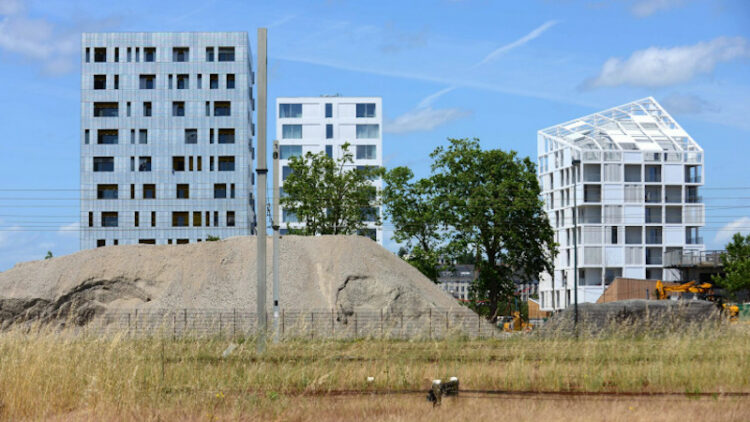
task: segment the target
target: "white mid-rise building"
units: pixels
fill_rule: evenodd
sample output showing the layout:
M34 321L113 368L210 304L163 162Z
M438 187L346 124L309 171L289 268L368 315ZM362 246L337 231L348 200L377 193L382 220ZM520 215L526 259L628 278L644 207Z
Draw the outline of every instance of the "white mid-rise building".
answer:
M273 177L281 176L280 185L283 190L283 181L291 170L288 165L290 157L303 155L308 152L317 153L323 152L337 160L341 155L341 146L346 143L350 144L349 150L354 156L354 163L349 167L382 167L382 99L378 97L358 97L322 96L320 97L279 97L276 101L276 137L280 144L280 158L281 174ZM282 234L290 228L303 226L293 214L282 209L279 216L274 216L280 223ZM366 234L382 244L382 227L368 222ZM379 190L382 186L382 180L372 180L373 185ZM380 215L381 209L374 210Z
M141 33L83 33L81 48L81 221L81 248L133 243L168 244L199 242L211 236L222 237L254 233L252 113L253 109L251 52L247 32L187 33Z
M705 221L705 210L699 191L704 181L703 150L654 99L649 97L538 131L538 170L546 212L555 231L555 240L559 245L559 253L554 263L554 275L544 274L539 285L542 310L562 309L574 302L574 212L578 212L577 226L579 302L595 302L615 277L645 279L679 280L678 270L663 268L663 258L666 252L704 250L701 231Z

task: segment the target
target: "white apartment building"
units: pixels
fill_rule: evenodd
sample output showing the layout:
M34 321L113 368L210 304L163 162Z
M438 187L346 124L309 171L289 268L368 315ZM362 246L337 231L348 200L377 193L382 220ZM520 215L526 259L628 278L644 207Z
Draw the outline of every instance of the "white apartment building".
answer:
M273 176L281 176L280 185L283 190L283 181L292 169L288 165L290 157L303 155L308 152L317 153L325 152L328 156L336 159L341 157L341 146L346 143L350 144L349 150L354 156L353 168L364 166L382 166L382 99L378 97L358 97L323 96L319 97L279 97L276 101L276 137L279 141L281 174ZM281 233L285 233L290 228L303 226L293 214L282 209L276 221L280 221ZM382 228L368 222L366 234L382 244ZM372 182L377 189L382 188L382 180L377 179ZM382 211L377 209L378 215Z
M703 150L689 135L653 98L649 97L538 131L538 173L546 208L559 248L553 275L543 274L539 287L542 310L562 309L574 302L574 211L578 215L577 226L579 302L595 302L615 277L676 280L680 277L677 270L663 268L663 254L673 251L693 251L705 249L700 233L705 221L705 210L701 200L700 189L704 182Z
M253 108L251 52L247 32L185 33L83 33L81 47L81 221L81 249L120 244L174 244L199 242L213 235L222 238L253 233L255 221L253 199Z

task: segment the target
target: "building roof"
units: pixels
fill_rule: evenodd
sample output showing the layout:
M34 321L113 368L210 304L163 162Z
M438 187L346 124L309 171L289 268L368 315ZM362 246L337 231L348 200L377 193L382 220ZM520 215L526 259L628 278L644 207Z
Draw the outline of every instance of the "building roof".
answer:
M579 150L630 151L657 152L702 152L701 147L689 136L654 98L649 97L598 112L538 131L540 136L553 138Z

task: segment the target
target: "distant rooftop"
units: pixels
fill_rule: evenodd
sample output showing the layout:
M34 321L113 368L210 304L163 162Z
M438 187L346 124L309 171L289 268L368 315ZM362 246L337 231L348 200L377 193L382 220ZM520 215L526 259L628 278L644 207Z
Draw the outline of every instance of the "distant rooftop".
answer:
M541 136L548 136L581 150L586 150L664 152L674 151L681 152L702 152L701 148L652 97L648 97L547 128L539 131Z

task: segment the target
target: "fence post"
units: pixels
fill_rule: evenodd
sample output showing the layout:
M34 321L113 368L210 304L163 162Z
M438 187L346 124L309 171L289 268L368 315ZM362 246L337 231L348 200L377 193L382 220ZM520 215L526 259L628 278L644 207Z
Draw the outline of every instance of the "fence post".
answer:
M384 335L383 318L383 310L381 307L380 312L380 323L381 339L382 339Z
M135 312L135 331L137 334L138 326L138 310L136 307Z
M481 318L479 314L477 314L477 318L478 334L478 339L482 338L481 337Z
M176 314L173 314L173 341L176 340Z
M314 339L314 312L311 312L311 324L310 329L311 329L310 333L311 337L311 340Z
M128 319L127 317L128 323L128 331L130 334L131 328L131 315L129 311L128 312Z
M447 311L446 314L446 334L450 327L449 324L449 311Z
M187 310L185 307L184 312L184 318L183 328L184 332L186 332L188 331L187 326Z
M429 308L429 338L432 339L432 308Z
M285 309L282 309L282 316L281 320L282 324L282 337L284 336L285 330Z
M232 321L233 329L233 338L236 338L236 308L233 308L233 323Z
M335 337L335 333L334 318L334 310L332 307L331 312L331 333L332 337Z

